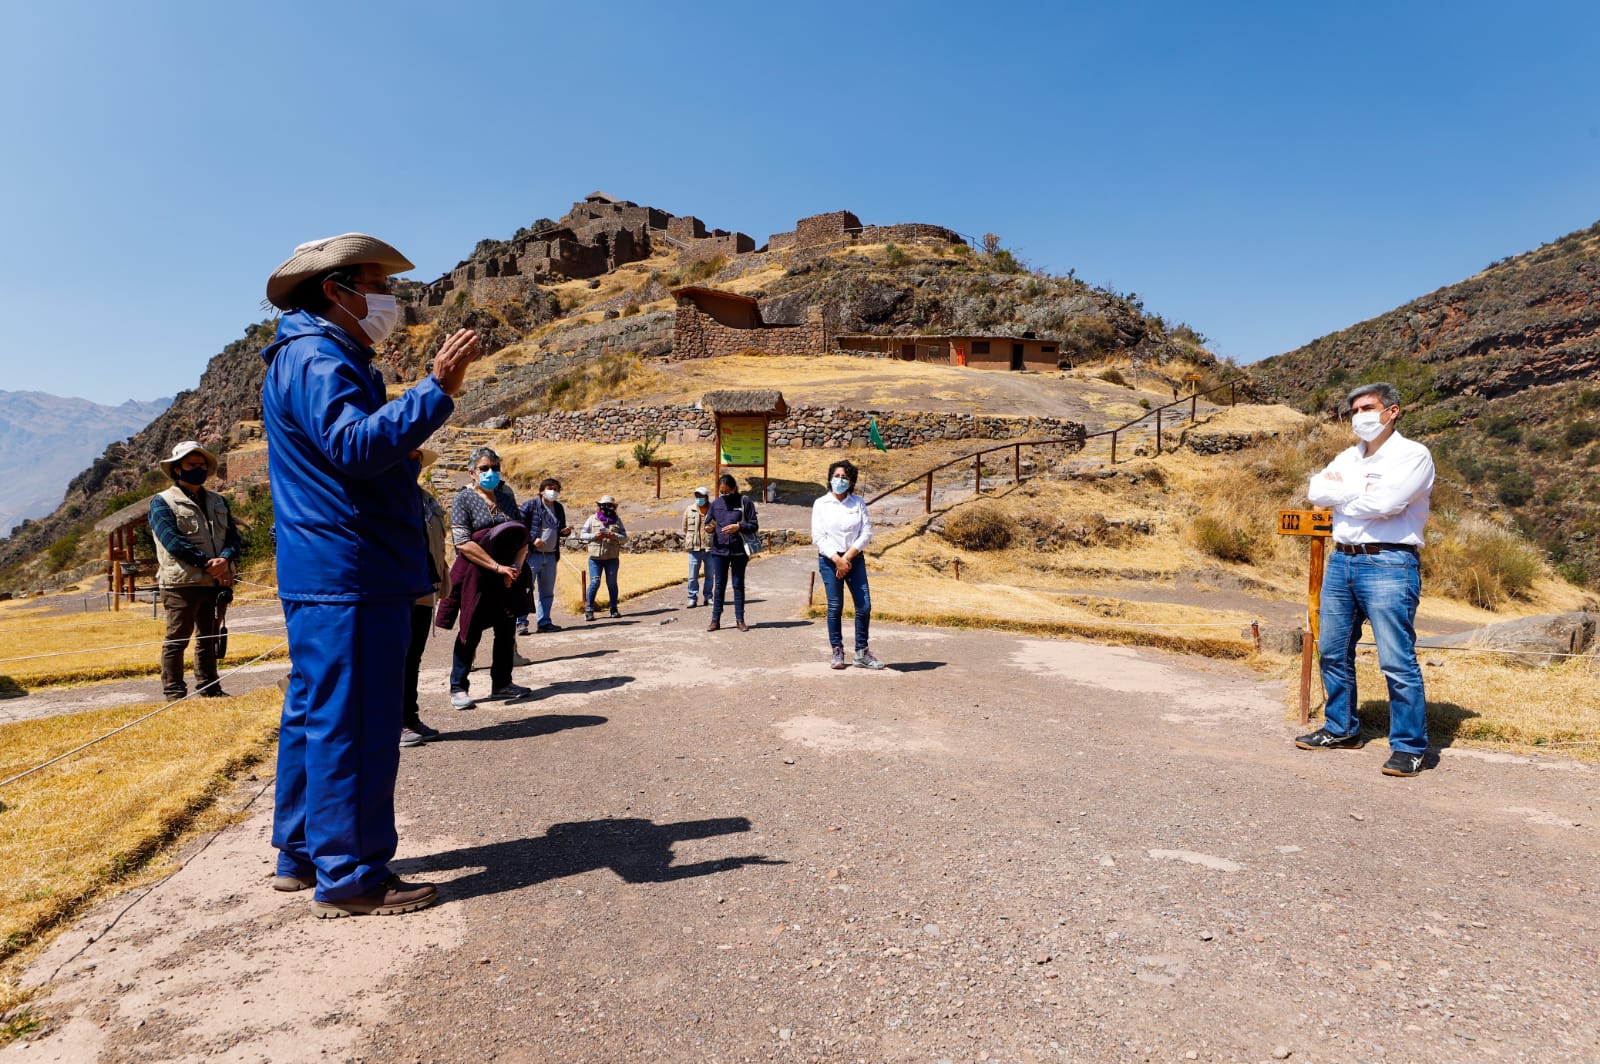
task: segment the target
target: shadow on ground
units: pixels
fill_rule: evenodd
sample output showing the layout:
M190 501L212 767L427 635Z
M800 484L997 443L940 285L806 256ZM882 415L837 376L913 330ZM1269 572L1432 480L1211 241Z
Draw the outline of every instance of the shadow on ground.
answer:
M727 857L674 866L672 848L676 842L750 831L751 823L746 817L727 817L665 824L638 818L613 819L555 824L542 836L462 848L393 864L400 875L413 876L463 868L480 869L448 883L441 892L448 899L465 899L512 890L607 867L628 883L667 882L730 870L746 865L781 865L789 862L756 854Z
M473 729L444 731L433 741L492 741L535 737L552 734L569 729L595 726L609 722L609 718L595 715L545 714L512 721L505 721Z

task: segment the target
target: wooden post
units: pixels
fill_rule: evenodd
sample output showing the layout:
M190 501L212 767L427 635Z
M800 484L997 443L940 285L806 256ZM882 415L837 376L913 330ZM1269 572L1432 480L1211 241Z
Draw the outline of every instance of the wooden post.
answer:
M1014 481L1015 485L1020 486L1021 481L1020 458L1020 443L1014 447Z
M810 578L808 588L808 597L807 602L808 608L814 604L814 592L818 569L813 568L810 572Z
M1255 653L1259 654L1261 648L1260 639L1260 621L1257 619L1252 621L1251 627L1251 631L1253 646Z
M925 514L931 514L931 508L933 492L933 472L930 471L927 475L927 480L925 488Z
M954 575L956 580L960 581L961 559L958 557L954 559Z
M1110 461L1112 465L1116 464L1117 458L1117 440L1118 434L1116 430L1112 430L1111 435L1111 456Z
M982 454L975 456L975 494L981 495L981 475L982 473L981 466Z
M1302 629L1302 653L1299 710L1299 722L1303 727L1309 723L1310 692L1312 653L1312 637L1309 630Z
M1319 537L1312 538L1308 602L1309 634L1314 642L1320 640L1320 592L1323 581L1325 563L1326 537Z
M660 500L661 494L662 466L656 463L655 468L656 476L655 499Z
M1191 393L1191 409L1190 416L1191 424L1195 422L1197 414L1197 393Z
M1233 381L1229 381L1229 399L1230 407L1235 406L1235 385Z
M1160 455L1162 451L1162 410L1158 408L1156 412L1156 436L1155 447L1156 455Z

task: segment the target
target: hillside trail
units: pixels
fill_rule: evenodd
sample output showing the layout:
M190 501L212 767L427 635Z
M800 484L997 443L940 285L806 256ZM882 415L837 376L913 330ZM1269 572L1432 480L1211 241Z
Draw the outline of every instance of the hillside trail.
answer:
M530 697L459 713L445 703L448 640L435 633L424 662L425 718L447 734L401 754L399 872L441 884L441 904L407 917L313 920L305 896L271 891L270 770L239 785L236 824L191 846L176 875L99 907L60 937L28 971L48 1028L0 1051L0 1061L743 1061L1372 1060L1593 1060L1600 1051L1595 770L1569 761L1443 747L1438 766L1411 781L1380 776L1385 749L1312 753L1293 750L1281 689L1241 666L1156 652L976 631L874 625L871 644L889 669L830 671L822 622L800 616L815 556L802 549L751 563L750 631L706 632L707 609L684 610L680 588L624 603L624 617L519 640Z

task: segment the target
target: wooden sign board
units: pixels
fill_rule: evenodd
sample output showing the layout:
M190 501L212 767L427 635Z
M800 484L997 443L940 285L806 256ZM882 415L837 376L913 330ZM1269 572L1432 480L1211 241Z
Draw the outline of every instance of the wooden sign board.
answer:
M1312 510L1279 510L1277 533L1281 535L1289 535L1327 537L1332 535L1332 510L1310 509Z
M724 416L718 418L720 454L720 467L762 467L766 466L767 418L760 416Z

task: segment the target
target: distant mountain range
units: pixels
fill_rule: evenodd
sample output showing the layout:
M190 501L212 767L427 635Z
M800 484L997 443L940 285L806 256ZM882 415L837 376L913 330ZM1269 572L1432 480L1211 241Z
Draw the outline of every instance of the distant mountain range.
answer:
M173 403L169 397L146 401L131 400L113 407L79 399L38 392L0 391L0 508L0 537L7 536L22 520L47 516L61 503L70 481L102 454L107 445L140 431Z
M1560 572L1575 583L1600 586L1600 436L1600 227L1599 223L1494 263L1476 275L1292 351L1251 365L1248 370L1267 394L1310 410L1331 411L1353 384L1384 379L1397 385L1409 410L1401 423L1403 433L1429 443L1442 472L1482 504L1502 508L1520 529L1546 550Z

